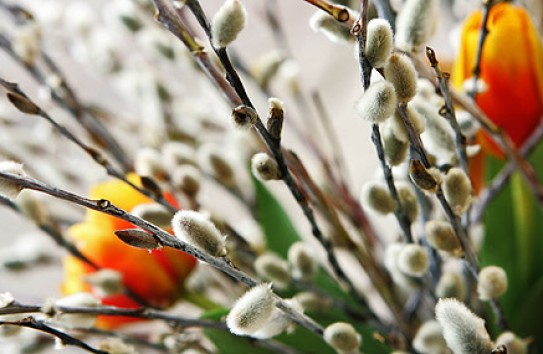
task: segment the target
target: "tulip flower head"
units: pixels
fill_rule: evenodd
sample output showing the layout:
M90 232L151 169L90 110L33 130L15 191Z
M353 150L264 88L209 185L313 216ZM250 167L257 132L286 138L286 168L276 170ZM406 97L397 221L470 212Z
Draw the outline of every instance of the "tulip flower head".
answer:
M491 120L508 133L515 145L520 147L543 118L543 45L529 14L522 8L506 2L500 2L490 8L487 24L489 32L484 43L480 65L481 71L479 79L483 84L476 97L476 102ZM466 21L462 30L460 50L452 72L452 82L459 89L466 88L467 82L472 81L468 90L473 90L473 71L475 66L481 27L483 20L482 12L480 11L471 15ZM485 151L497 155L503 155L496 144L485 134L481 134L480 141Z
M183 289L183 281L196 265L196 259L185 253L173 249L167 248L148 250L136 248L128 245L117 238L113 232L136 227L129 222L104 214L94 211L88 211L84 221L71 227L68 232L80 251L99 267L113 270L119 272L122 276L123 284L139 297L151 305L159 307L169 306L178 298ZM90 192L90 199L107 199L117 206L129 212L139 205L151 203L150 199L136 191L126 184L120 181L109 181L96 185ZM81 292L93 291L91 287L84 279L97 270L73 256L64 258L64 268L65 278L61 288L66 295ZM122 293L114 295L101 297L102 304L128 308L137 308L140 304L126 295ZM110 328L135 320L122 317L99 316L97 325L104 328ZM139 178L135 175L129 175L129 180L134 183L138 183ZM165 198L175 205L172 195L165 194Z

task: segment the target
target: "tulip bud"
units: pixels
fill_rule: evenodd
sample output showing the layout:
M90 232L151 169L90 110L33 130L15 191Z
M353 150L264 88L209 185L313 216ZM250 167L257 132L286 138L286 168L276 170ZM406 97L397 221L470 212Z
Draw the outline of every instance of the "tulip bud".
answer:
M172 225L175 236L187 243L214 257L222 257L226 256L225 239L214 224L206 218L200 213L189 210L179 210L174 216L172 220Z
M225 2L213 17L211 29L212 33L212 40L214 48L224 48L234 41L246 25L246 21L247 13L245 8L240 0L226 0Z
M297 242L289 247L287 258L291 268L293 279L301 279L305 281L311 280L315 275L318 269L318 265L312 254L308 250L309 246L303 242Z
M258 117L257 113L253 108L244 105L240 105L232 110L230 117L230 123L232 127L242 130L247 130L253 127L257 121Z
M419 352L424 354L439 353L447 353L447 345L443 336L443 332L441 326L438 322L434 320L430 320L422 324L419 328L413 340L413 348Z
M397 208L397 204L390 194L387 188L380 183L375 181L367 181L362 188L361 197L361 203L364 208L367 208L377 213L385 215L389 213L394 212Z
M461 215L468 207L471 201L472 189L471 182L469 178L463 170L459 168L451 168L445 176L442 186L445 198L450 205L453 211L457 215Z
M105 297L122 293L124 288L122 278L122 274L116 271L108 269L103 269L93 273L91 273L83 278L85 282L92 286L94 291L96 291L97 295L101 297Z
M396 20L396 24L395 43L396 47L405 52L418 52L424 44L430 39L434 32L436 27L436 20L438 13L438 0L408 0L405 3Z
M396 166L402 163L406 158L409 147L409 143L398 139L390 127L389 125L383 132L383 140L385 156L388 162L392 166Z
M390 55L384 68L384 73L387 81L391 82L394 87L398 101L402 103L407 103L416 95L417 89L417 74L414 66L410 58L404 54L394 53Z
M461 250L461 246L459 241L450 223L444 221L433 220L426 222L425 227L426 237L429 244L434 248L438 250L458 254Z
M254 266L256 273L264 279L272 282L275 287L282 289L287 288L291 282L291 277L288 270L288 263L284 260L274 254L270 253L266 253L258 257L254 262Z
M493 346L488 333L484 325L484 320L478 317L474 314L462 303L454 299L440 299L435 308L437 320L443 329L443 335L448 347L456 354L487 354L492 352Z
M413 189L408 183L404 182L396 182L396 187L401 205L408 218L411 222L415 221L418 215L419 211L419 206L417 198Z
M176 168L173 172L171 178L172 185L180 190L188 196L193 198L197 195L200 189L200 184L201 174L199 170L195 167L191 165L184 165Z
M466 291L466 287L465 282L461 274L457 272L451 271L447 271L442 274L436 286L435 293L438 298L455 298L459 300L464 299Z
M506 292L508 285L507 276L505 272L501 267L493 266L488 266L481 269L478 276L478 282L477 291L478 295L481 300L489 300L497 298L504 294Z
M310 27L316 32L320 32L324 34L327 39L335 43L352 43L354 40L354 38L350 31L350 28L344 26L340 23L332 16L324 12L319 10L310 18L309 23Z
M270 318L274 308L275 302L271 288L271 284L261 284L252 288L236 301L229 313L226 319L226 323L231 333L238 335L252 335L263 327Z
M0 309L7 307L13 303L14 301L14 299L11 293L7 292L3 292L5 293L0 293Z
M161 228L166 228L170 225L172 214L167 208L160 204L156 203L150 203L146 204L141 204L133 208L131 212L134 215Z
M0 178L0 195L12 200L16 198L23 188L16 183L1 177ZM12 174L19 177L25 177L26 175L23 169L23 164L12 161L0 161L0 173Z
M325 328L324 333L324 337L325 341L329 344L335 349L340 352L348 352L346 353L357 351L361 343L362 339L351 324L342 322L337 322L332 324Z
M281 179L280 171L279 171L277 163L266 153L257 153L252 157L251 162L251 167L253 175L262 181L275 180Z
M390 55L393 44L393 34L389 21L382 19L373 19L368 22L367 29L367 37L365 49L365 56L372 67L377 68L382 68L385 64L388 57Z
M421 246L416 244L409 244L404 246L401 250L398 255L398 267L401 271L410 276L416 277L420 277L424 275L428 270L429 266L429 259L428 254L425 249Z
M396 108L397 100L395 90L393 85L386 81L373 82L356 104L356 109L359 115L366 120L372 123L382 123L392 116Z
M96 314L80 314L62 313L61 307L71 308L69 307L84 307L91 308L100 306L100 300L94 296L88 293L78 293L56 300L53 305L55 311L57 311L56 319L60 322L71 327L92 327L96 320Z

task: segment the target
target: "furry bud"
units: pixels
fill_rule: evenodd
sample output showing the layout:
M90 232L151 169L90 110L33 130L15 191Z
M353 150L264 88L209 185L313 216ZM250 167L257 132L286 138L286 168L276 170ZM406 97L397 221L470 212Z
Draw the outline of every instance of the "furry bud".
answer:
M62 307L98 307L101 303L99 299L89 293L77 293L57 300L53 304L55 311L59 312L56 319L60 322L71 327L92 327L97 319L95 314L67 314L62 313Z
M350 31L350 28L344 26L340 23L332 16L328 14L323 11L318 11L310 18L309 23L310 27L316 32L320 32L326 36L329 40L335 43L352 43L354 40L354 38Z
M463 300L465 296L466 290L466 285L464 279L460 273L453 271L447 271L442 274L436 286L435 294L439 298L455 298L459 300Z
M367 37L365 49L365 56L373 68L382 68L385 64L388 57L390 55L393 44L393 34L389 21L382 19L373 19L368 22L367 29Z
M277 164L268 154L264 153L257 153L252 157L251 162L251 167L253 175L262 181L275 180L282 179Z
M191 165L184 165L176 168L173 172L171 177L171 181L174 187L177 188L190 197L193 198L197 195L200 189L200 184L201 174L199 170L195 167Z
M389 272L395 284L397 284L401 289L408 290L412 290L416 289L417 285L413 278L401 271L398 265L398 261L399 255L405 245L401 243L394 243L387 246L384 257L384 264L386 268Z
M267 253L258 257L254 263L255 272L265 280L270 281L278 288L283 289L289 286L291 281L291 277L288 268L288 263L284 260L276 255L271 253Z
M408 142L398 139L390 127L389 125L383 132L383 140L385 156L389 164L393 166L396 166L402 163L406 159L409 146Z
M275 50L271 50L258 57L255 62L250 65L249 71L252 75L252 76L259 85L264 88L267 88L274 78L278 75L283 64L287 60L284 55L279 51Z
M231 333L238 335L251 335L261 329L271 317L274 307L275 302L271 288L271 284L261 284L252 288L236 301L229 313L226 320L226 323Z
M158 180L164 180L166 176L166 172L164 167L160 153L156 150L151 148L143 148L138 151L134 162L135 166L135 170L138 175L146 177L150 177L155 178Z
M420 277L424 275L428 270L429 266L429 259L428 254L425 249L421 246L416 244L409 244L404 246L401 250L398 255L398 266L401 271L410 276L416 277Z
M440 299L437 304L435 310L437 320L443 329L443 334L448 347L456 354L486 354L491 353L493 349L493 345L484 324L484 320L478 317L473 313L462 303L454 299Z
M422 324L419 328L413 340L413 345L414 349L423 354L443 353L447 353L447 345L443 336L443 332L441 326L438 322L434 320L430 320Z
M218 146L212 145L203 145L198 152L198 160L201 167L215 178L221 183L230 188L234 187L236 183L234 170L231 165Z
M234 41L246 25L246 21L247 13L245 8L240 0L226 0L225 2L213 17L211 29L213 46L217 48L224 48Z
M332 304L332 300L328 298L323 297L320 295L313 292L306 291L296 294L295 299L301 306L303 310L312 311L321 311L329 308Z
M402 103L407 103L416 95L417 89L417 74L414 66L410 58L405 55L397 53L393 53L389 57L384 68L384 73L387 80L392 83L395 89L398 101Z
M431 193L435 193L438 189L440 182L440 176L438 171L432 169L427 170L420 160L411 160L409 172L410 177L414 184L422 190Z
M14 299L11 293L7 292L3 292L5 293L0 293L0 309L7 307L13 303L14 301Z
M404 182L396 182L396 187L401 206L406 214L408 218L411 222L414 222L418 216L419 210L419 206L417 198L413 189L408 183Z
M341 322L337 322L332 324L325 328L324 335L325 341L335 349L340 352L353 352L357 351L361 343L362 338L356 331L352 325L347 323Z
M501 267L493 266L488 266L481 269L478 276L478 280L477 291L478 295L481 300L489 300L497 298L504 294L507 290L508 284L507 276L505 272Z
M438 13L438 0L408 0L405 3L396 20L396 24L395 43L396 47L405 52L418 52L424 44L430 39L434 32L436 27L436 20Z
M396 108L397 100L395 90L393 85L386 81L380 81L371 84L369 88L365 91L363 95L356 104L356 109L359 115L366 120L372 123L382 123L392 116Z
M151 203L147 204L141 204L133 208L131 212L134 215L161 228L165 228L169 227L171 222L172 214L167 208L157 203Z
M266 339L274 337L290 329L293 329L294 324L289 316L285 314L285 312L276 307L272 311L272 313L269 318L265 325L251 335L253 337L261 339ZM300 304L294 299L288 299L284 301L297 311L302 312L302 308Z
M196 152L194 148L188 144L180 142L175 141L164 144L161 150L164 165L167 166L169 171L173 170L180 165L190 164L191 165L195 165L196 156Z
M176 213L172 220L172 225L175 236L187 243L194 246L204 252L216 257L222 257L226 255L225 243L225 239L215 225L200 213L188 210L181 210Z
M399 140L406 142L409 142L409 136L404 122L401 116L397 110L396 110L391 120L389 120L391 129ZM424 117L416 110L408 106L407 109L407 115L411 124L413 127L416 134L419 135L425 131L426 127Z
M461 251L461 246L459 241L455 233L453 228L450 223L444 221L432 220L426 223L425 226L426 237L429 244L434 248L438 250L447 252L457 254Z
M12 200L16 198L23 188L16 183L4 178L0 177L0 195ZM0 161L0 173L12 174L19 177L25 177L26 175L23 169L23 164L12 161Z
M287 257L291 268L292 275L294 279L301 279L305 281L311 280L315 275L317 271L318 267L316 261L310 251L308 250L309 246L303 242L296 242L289 248Z
M19 208L24 215L39 225L44 225L47 221L49 217L48 213L43 203L37 196L34 191L26 190L21 193L17 199L16 203Z
M139 354L134 347L125 343L122 339L113 337L112 337L100 342L98 348L101 350L106 352L110 354Z
M463 170L459 168L451 168L445 176L442 186L445 197L456 215L461 215L468 207L471 201L472 189L471 182L469 178Z
M245 130L249 129L254 126L257 120L258 116L256 112L253 108L244 105L240 105L233 109L231 114L230 119L231 126L238 129Z
M97 295L101 297L105 297L114 295L122 293L124 288L123 285L122 274L116 271L108 269L102 269L102 270L89 274L84 277L84 281L93 287L93 290L96 291Z
M528 354L528 341L517 337L514 333L510 332L504 332L500 334L496 340L496 345L504 345L507 349L507 354Z
M267 119L267 130L272 137L277 140L280 140L283 125L284 115L284 105L282 101L274 97L270 97L268 101L269 105L269 111Z
M362 188L361 199L361 203L364 208L370 209L375 212L381 214L385 215L389 213L394 212L397 208L397 204L390 194L387 188L383 185L375 181L367 181Z

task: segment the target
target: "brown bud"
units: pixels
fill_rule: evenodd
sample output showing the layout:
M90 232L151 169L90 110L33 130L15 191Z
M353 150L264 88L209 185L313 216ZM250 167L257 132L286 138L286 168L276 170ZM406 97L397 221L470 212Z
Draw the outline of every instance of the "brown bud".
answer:
M36 105L29 99L25 96L18 93L13 92L9 92L6 94L8 99L17 109L23 113L35 115L40 113L40 108Z
M283 102L276 98L269 98L269 106L270 106L268 115L267 120L267 129L270 134L274 139L279 140L281 139L281 135L283 124L284 117L284 113Z
M122 241L127 244L136 248L151 249L159 248L161 246L157 239L151 234L139 229L127 229L115 231L115 235Z
M413 181L420 189L431 193L435 193L439 186L439 182L435 175L428 171L420 160L412 160L410 164L410 176Z

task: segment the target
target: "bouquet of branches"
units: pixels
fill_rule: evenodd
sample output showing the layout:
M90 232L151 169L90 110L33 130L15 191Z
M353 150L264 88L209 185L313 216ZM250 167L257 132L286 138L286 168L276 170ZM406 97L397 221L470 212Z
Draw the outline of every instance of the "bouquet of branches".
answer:
M0 0L1 31L0 108L0 215L3 225L0 259L0 353L79 352L106 354L163 353L398 353L445 354L538 353L543 351L543 305L543 191L540 141L543 133L543 52L540 3L488 0L481 2L424 0L292 1L113 0L108 2ZM437 21L439 14L458 21L456 60L451 61L444 45L431 41L439 27L440 37L453 31ZM347 133L337 122L353 113L357 140L367 141L368 157L342 143ZM339 77L346 71L354 80L329 84L315 79L316 71ZM351 166L377 166L363 181L351 181ZM296 45L315 43L319 57L300 59ZM337 89L353 92L360 98L338 102ZM298 37L292 23L315 31ZM252 42L263 47L257 55L245 47Z

